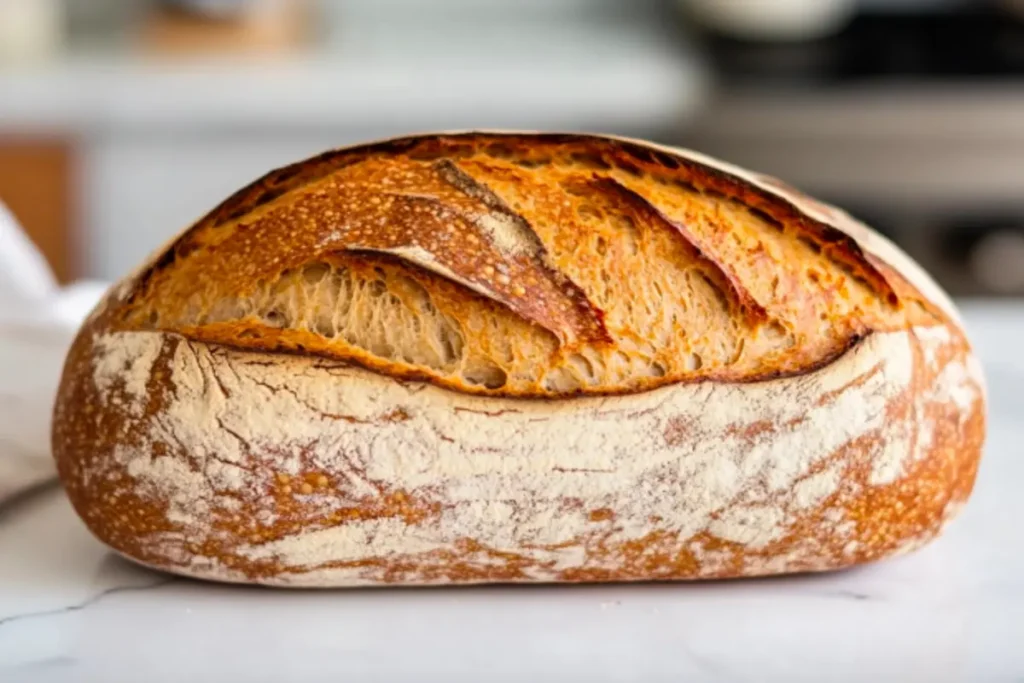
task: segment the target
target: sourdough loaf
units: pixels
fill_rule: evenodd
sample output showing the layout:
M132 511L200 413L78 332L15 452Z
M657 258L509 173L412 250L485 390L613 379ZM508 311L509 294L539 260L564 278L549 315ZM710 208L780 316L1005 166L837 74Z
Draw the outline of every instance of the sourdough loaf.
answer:
M984 439L984 382L951 303L930 278L891 243L835 208L813 201L779 182L691 152L629 140L579 135L468 133L409 137L334 151L270 173L227 199L113 289L86 322L69 353L55 410L53 449L68 496L91 531L110 547L143 564L205 579L292 586L609 581L734 577L835 569L910 550L935 536L967 501Z

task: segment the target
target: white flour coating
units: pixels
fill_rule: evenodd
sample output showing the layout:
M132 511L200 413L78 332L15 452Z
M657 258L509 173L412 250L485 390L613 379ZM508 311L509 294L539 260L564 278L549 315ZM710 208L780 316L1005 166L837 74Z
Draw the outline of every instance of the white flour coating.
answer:
M891 483L897 480L903 472L905 467L910 464L911 445L915 426L921 421L909 420L908 421L888 422L886 434L887 447L880 449L873 454L871 471L868 478L869 484L878 486ZM904 375L904 386L911 381L914 370L914 361L908 337L898 358L891 359L889 367L894 367ZM916 401L914 406L915 414L924 412L924 402ZM930 431L925 428L918 431Z
M93 341L97 350L93 358L93 381L100 394L108 394L116 384L121 383L124 391L129 398L129 408L140 414L147 399L147 385L151 375L153 365L164 343L158 335L126 335L113 333L100 336Z
M698 543L690 543L688 549L699 563L702 571L709 575L713 575L724 570L728 569L733 559L733 553L727 550L709 550Z
M748 507L730 506L716 519L707 524L707 531L718 538L756 549L764 547L779 536L786 520L787 512L785 508L777 504Z
M474 222L489 235L493 244L504 254L516 255L526 253L537 256L538 250L538 242L514 217L499 213L478 215Z
M952 362L940 367L939 350L952 339L951 332L944 325L928 328L917 328L914 333L921 345L922 354L929 370L935 372L941 372L940 378L935 382L931 397L933 401L954 403L962 412L967 410L976 399L978 390L985 391L984 378L980 362L976 356L969 354L963 362Z
M817 467L855 438L875 432L873 459L881 482L896 479L912 456L904 423L887 421L886 406L909 386L913 361L907 333L875 334L822 371L771 382L676 384L639 395L544 402L467 396L429 385L400 383L365 370L309 359L217 349L180 340L170 365L173 389L152 433L152 441L166 443L173 454L154 457L151 443L118 449L117 456L143 492L170 502L168 517L196 537L211 533L211 504L226 508L232 492L261 507L260 519L272 519L272 501L252 492L281 473L295 474L302 470L329 473L339 490L295 495L329 513L390 490L444 505L438 515L413 525L398 517L347 521L333 528L305 530L275 541L240 545L234 551L253 560L271 559L299 571L280 582L310 585L374 583L362 568L303 570L325 562L407 557L434 551L453 551L465 538L530 560L529 579L546 580L567 568L615 569L590 553L585 540L602 536L606 546L640 539L656 528L689 538L702 531L756 549L782 537L795 516L835 495L842 480L843 459ZM137 378L148 373L160 345L175 338L147 331L114 333L97 348L97 383L108 382L111 369L129 367ZM977 395L971 372L944 371L941 391ZM840 514L826 515L837 534L847 539L854 528ZM480 551L465 561L478 566L504 561ZM156 538L161 552L176 553L177 535ZM239 578L223 567L202 569L211 578ZM615 513L613 519L589 516L604 507ZM795 548L786 555L814 557L813 550ZM173 450L188 452L188 463Z
M977 384L976 379L981 376L980 362L976 358L972 357L962 362L948 362L937 378L931 396L933 401L953 403L962 413L966 413L978 396Z
M798 510L803 510L815 507L836 491L841 482L846 463L840 460L820 472L807 477L796 484L793 493L793 507Z
M929 369L937 370L938 354L944 344L948 343L952 338L951 331L946 327L941 325L928 328L924 327L915 329L915 336L921 344L921 348L922 356Z
M981 365L975 356L969 355L965 360L950 360L940 367L940 349L953 338L947 328L915 328L926 371L938 373L931 385L914 405L914 419L903 423L902 433L894 432L892 438L902 440L908 449L912 448L911 457L898 459L889 457L875 459L868 483L872 485L888 484L896 480L907 466L926 457L933 444L935 425L930 423L925 414L925 408L930 404L955 405L962 419L966 418L974 401L984 397L985 388ZM919 425L916 443L911 447L911 436L914 424Z

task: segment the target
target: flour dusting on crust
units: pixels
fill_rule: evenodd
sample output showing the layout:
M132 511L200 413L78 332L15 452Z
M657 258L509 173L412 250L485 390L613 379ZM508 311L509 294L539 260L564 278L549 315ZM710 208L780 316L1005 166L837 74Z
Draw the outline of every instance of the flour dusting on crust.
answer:
M623 558L605 550L648 541L655 528L691 553L702 576L728 570L732 547L757 551L782 541L807 511L824 507L819 524L839 549L855 550L854 528L840 506L853 458L868 459L871 485L897 480L916 456L905 420L892 420L887 409L911 389L915 361L907 333L874 334L823 371L769 382L677 384L640 395L545 402L471 397L428 385L398 382L359 368L315 359L241 352L154 333L124 332L104 335L95 346L95 383L102 390L127 373L124 395L138 404L130 414L141 420L147 378L163 348L172 387L165 392L163 409L151 417L146 439L120 444L109 467L124 468L144 497L168 501L167 518L181 529L147 536L148 551L174 564L188 557L186 571L229 581L246 578L215 559L183 552L184 540L210 537L237 557L276 569L263 582L293 585L372 584L383 580L381 566L414 567L451 554L480 569L517 561L523 580L557 580L567 571L611 571ZM977 400L980 390L971 368L951 362L938 372L939 380L915 401ZM250 510L251 540L218 529L218 520L238 509ZM821 550L797 543L773 562L811 568ZM268 537L259 530L287 521L297 508L324 521ZM767 559L751 573L774 572ZM354 508L383 510L380 514L351 514ZM850 443L872 437L847 456ZM922 357L939 357L923 343Z
M139 413L147 401L147 385L153 367L163 343L160 334L140 334L126 335L113 333L99 336L95 341L97 352L94 357L93 381L100 393L107 393L116 384L121 383L125 392L132 400L130 405Z

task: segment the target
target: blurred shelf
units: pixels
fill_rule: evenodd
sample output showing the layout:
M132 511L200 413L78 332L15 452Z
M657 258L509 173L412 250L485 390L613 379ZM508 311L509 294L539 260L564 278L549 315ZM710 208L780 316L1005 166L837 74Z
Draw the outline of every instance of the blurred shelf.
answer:
M752 168L771 173L816 194L924 216L955 212L1024 211L1024 87L1015 82L978 84L959 80L941 83L865 84L830 90L781 89L769 92L759 88L723 87L703 114L687 130L686 143Z
M893 238L955 295L1024 295L1013 273L984 273L985 268L1024 268L1020 255L995 245L1002 253L993 266L992 247L983 246L992 236L1024 225L1024 88L1011 83L948 82L864 83L826 90L782 88L769 92L757 87L722 86L707 111L687 131L686 143L739 164L780 177L810 193L847 208Z
M305 53L254 59L235 58L158 60L124 46L73 51L47 64L0 67L0 130L127 130L157 126L165 130L251 126L369 127L392 130L476 127L526 127L621 130L674 126L696 109L704 89L704 71L699 61L655 26L610 21L581 23L570 26L469 24L451 21L430 23L393 21L388 25L373 21L348 24Z
M341 13L320 25L316 43L302 50L260 57L159 58L129 44L130 31L78 36L61 58L29 66L0 66L0 138L68 140L74 149L72 188L78 210L74 218L77 273L107 279L117 278L158 245L224 197L267 170L327 149L370 139L425 130L479 128L588 130L664 138L704 104L705 72L702 63L653 17L623 15L624 9L579 18L576 10L547 11L538 0L535 11L513 17L466 2L465 10L443 12L415 2L404 8L390 0L354 11L347 4L331 3Z

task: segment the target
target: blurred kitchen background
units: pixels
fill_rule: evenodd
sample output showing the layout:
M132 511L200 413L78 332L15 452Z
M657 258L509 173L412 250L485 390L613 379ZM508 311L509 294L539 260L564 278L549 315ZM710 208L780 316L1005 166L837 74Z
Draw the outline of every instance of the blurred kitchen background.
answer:
M22 221L62 279L119 277L168 237L263 171L335 146L407 132L478 127L612 132L688 146L773 174L851 210L900 242L958 296L1024 296L1024 0L304 0L0 0L0 197Z

